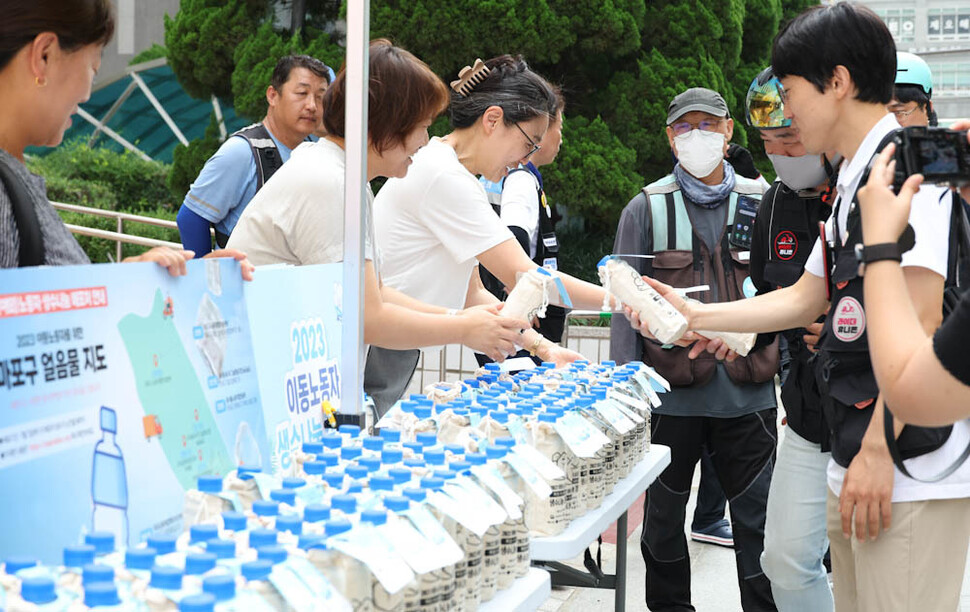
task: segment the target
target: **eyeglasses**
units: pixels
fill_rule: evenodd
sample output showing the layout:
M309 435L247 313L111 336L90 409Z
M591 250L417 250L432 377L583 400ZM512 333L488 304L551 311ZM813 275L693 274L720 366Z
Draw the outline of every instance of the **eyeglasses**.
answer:
M519 125L518 123L514 123L515 127L521 132L528 142L531 148L529 152L522 158L524 159L530 157L541 148L541 145L537 144Z
M894 114L897 119L904 119L908 117L919 109L918 104L909 110L905 110L901 107L887 107L888 112Z
M715 132L719 131L720 125L726 119L722 119L711 120L705 119L695 124L685 121L675 123L670 126L676 136L678 136L686 134L694 129L699 129L708 132Z

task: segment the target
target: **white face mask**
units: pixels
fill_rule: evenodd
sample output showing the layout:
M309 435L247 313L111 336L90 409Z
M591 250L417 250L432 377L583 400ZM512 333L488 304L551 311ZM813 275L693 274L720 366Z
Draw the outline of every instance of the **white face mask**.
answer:
M678 160L683 168L694 177L703 178L711 174L724 159L724 152L725 134L718 132L710 132L692 128L690 132L674 137Z
M800 156L786 156L768 153L768 157L775 169L779 179L792 190L797 191L814 188L824 183L827 178L824 162L821 155L808 154Z

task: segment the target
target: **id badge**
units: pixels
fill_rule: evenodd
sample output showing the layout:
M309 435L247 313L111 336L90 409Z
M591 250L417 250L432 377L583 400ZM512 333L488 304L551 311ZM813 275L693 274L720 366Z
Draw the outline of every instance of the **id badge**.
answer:
M557 258L543 258L543 268L553 271L558 271L558 265Z
M757 200L744 196L739 196L737 202L734 218L730 229L729 240L730 244L736 247L747 250L751 247L754 220L756 216L759 204Z

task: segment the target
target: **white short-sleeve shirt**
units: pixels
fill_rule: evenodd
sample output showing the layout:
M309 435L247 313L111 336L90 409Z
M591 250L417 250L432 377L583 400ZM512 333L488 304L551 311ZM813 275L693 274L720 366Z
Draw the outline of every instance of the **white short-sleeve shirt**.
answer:
M531 260L535 258L537 246L539 210L540 202L538 192L538 181L534 175L527 170L511 172L504 181L501 200L501 220L507 226L521 227L529 237L529 256Z
M382 246L383 281L388 285L416 299L448 308L460 308L464 305L467 288L478 255L499 244L514 237L491 208L481 183L460 162L454 149L436 137L414 155L412 164L405 178L388 179L375 198L375 224L377 239Z

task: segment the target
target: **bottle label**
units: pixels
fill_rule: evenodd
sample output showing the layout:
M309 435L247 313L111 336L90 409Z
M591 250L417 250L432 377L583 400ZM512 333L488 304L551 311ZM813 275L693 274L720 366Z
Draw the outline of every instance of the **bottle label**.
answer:
M448 565L447 558L436 554L435 548L414 526L411 521L406 518L391 514L388 518L388 522L379 528L380 532L391 547L408 565L416 574L427 574Z
M551 494L552 490L548 483L539 474L521 455L510 453L504 459L519 475L529 488L539 499L543 500L547 499Z
M513 453L521 457L533 468L548 482L552 482L566 477L565 472L551 460L530 445L519 445L513 448Z
M508 518L508 514L502 505L498 502L475 481L467 476L459 475L455 480L445 486L445 492L461 503L466 503L475 507L475 511L481 513L487 525L496 525L505 522ZM480 538L484 533L476 533Z
M315 601L323 605L317 605L315 609L335 610L343 612L350 612L352 607L349 601L331 584L329 580L314 567L306 558L291 556L283 565L297 577L309 590ZM294 609L308 609L294 606Z
M497 495L510 519L516 521L522 518L521 508L524 502L520 496L506 483L504 479L494 466L486 464L487 465L472 466L471 471L482 483Z
M621 411L617 409L616 404L612 399L608 399L598 401L593 404L593 408L605 419L609 426L622 435L624 435L635 428L636 424L625 416Z
M484 535L490 525L485 516L477 508L477 503L473 503L460 487L454 486L446 486L446 493L431 491L428 496L428 502L442 512L472 532L480 536ZM462 502L456 501L461 498Z
M575 412L568 412L554 424L554 428L573 453L579 457L588 458L594 457L601 448L610 442L609 438L587 420Z
M414 578L414 574L409 566L400 556L389 551L384 543L384 534L372 525L366 524L359 524L351 531L334 536L328 539L328 543L331 547L357 559L366 565L371 572L390 594L396 593Z

